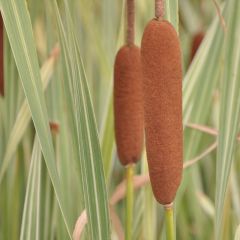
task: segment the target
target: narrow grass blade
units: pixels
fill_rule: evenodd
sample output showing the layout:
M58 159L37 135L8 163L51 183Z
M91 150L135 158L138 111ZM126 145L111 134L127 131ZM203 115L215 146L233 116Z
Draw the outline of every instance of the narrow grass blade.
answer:
M209 113L211 112L212 100L215 91L221 74L223 41L224 39L224 33L220 25L218 16L216 16L212 24L207 32L205 37L199 49L184 78L183 85L183 121L184 127L188 122L206 125L209 118ZM197 153L202 134L195 131L191 131L188 137L185 141L185 145L184 158L189 159L193 158ZM228 16L227 15L226 9L224 9L223 12L224 17Z
M80 163L81 177L83 185L83 193L90 227L89 227L91 239L99 239L106 240L110 239L109 216L107 202L107 198L105 182L103 171L102 159L94 115L93 108L83 65L80 55L79 49L73 29L72 22L67 4L65 3L67 26L67 31L65 32L61 20L56 1L54 1L54 9L56 13L59 31L61 38L61 42L63 49L64 60L68 71L68 78L65 80L69 86L68 88L71 92L68 96L72 98L71 102L73 111L73 118L76 131L76 135L74 135L78 148L78 156Z
M63 201L62 192L60 185L60 181L57 170L54 153L53 145L49 128L47 111L43 93L43 88L41 83L41 79L38 62L34 41L30 17L27 8L26 1L22 0L17 1L11 0L1 0L0 5L3 18L8 37L12 50L20 77L29 106L36 131L38 136L42 151L56 195L70 238L71 238L70 224L67 218L67 212Z
M102 155L104 166L104 170L106 178L107 183L108 183L110 176L112 167L112 163L114 144L114 130L113 115L113 111L112 96L111 94L108 110L107 115L105 120L105 124L102 135L101 144Z
M3 177L15 152L16 152L17 147L21 140L31 120L31 113L28 106L27 100L24 100L23 104L21 106L12 129L7 143L6 150L4 156L2 165L0 171L0 184L1 182ZM57 56L55 51L50 57L43 65L41 69L41 77L43 85L43 86L44 91L47 87L53 73L54 67L56 60Z
M4 114L3 116L4 108L3 100L4 99L0 98L0 167L2 164L2 160L4 152L5 144L4 128Z
M102 119L102 125L100 129L100 138L102 155L104 170L105 175L107 184L109 184L110 176L112 171L113 165L113 158L115 146L114 129L114 124L113 103L113 81L111 81L110 85L108 82L108 89L107 100L105 104L103 105L105 106L103 111L104 113ZM118 51L122 44L122 40L124 33L124 23L125 17L124 19L125 14L124 7L124 1L122 1L121 12L118 30L119 28L116 46L114 53ZM106 88L102 89L102 94L106 100ZM112 70L110 76L111 80L113 76L113 69L111 65Z
M236 231L234 240L240 240L240 225L239 225Z
M39 235L40 209L40 200L41 178L40 180L41 172L42 157L41 150L38 139L39 138L35 137L34 145L32 155L27 185L24 204L23 214L21 226L20 240L29 240L34 239L38 240L39 239Z
M231 12L230 17L226 19L227 31L225 43L224 64L223 85L221 91L220 121L218 142L217 161L216 195L215 197L216 207L216 213L215 220L216 226L215 239L221 239L221 234L223 213L223 209L226 191L232 163L235 149L237 133L240 119L240 78L240 44L239 46L240 36L238 31L240 27L240 2L237 0L231 0L227 3Z
M178 9L178 0L165 0L165 8L166 18L172 23L178 33L179 20Z
M4 91L8 94L5 94L4 99L5 108L4 115L6 123L6 136L8 137L15 119L18 108L22 100L22 96L18 96L22 94L23 90L20 84L19 77L16 66L15 62L8 39L7 38L7 34L4 34L4 78L8 80L6 81L5 79L4 84Z

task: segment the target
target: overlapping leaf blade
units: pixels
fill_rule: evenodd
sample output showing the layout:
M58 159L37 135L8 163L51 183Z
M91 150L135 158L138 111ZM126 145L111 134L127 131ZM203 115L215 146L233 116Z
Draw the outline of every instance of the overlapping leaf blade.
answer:
M26 99L25 99L20 108L10 134L7 144L3 160L2 166L0 170L0 183L9 164L16 150L18 145L22 138L28 125L29 125L31 118L31 114L29 110L28 104ZM43 65L41 69L41 77L43 84L43 89L45 90L48 85L50 79L52 75L55 61L56 60L54 55L52 55Z
M165 1L164 2L165 6L166 18L172 23L178 33L179 20L178 9L178 0L167 0Z
M223 85L221 91L221 97L220 120L217 157L216 200L215 198L216 206L216 214L215 218L216 226L216 232L215 239L221 239L221 232L223 212L224 201L229 177L235 149L237 132L238 130L240 118L240 77L240 36L239 32L240 26L240 2L237 0L231 0L227 2L229 9L229 18L226 19L227 31L225 43Z
M42 151L49 173L63 217L68 230L69 236L71 238L70 224L67 218L67 212L63 201L62 192L60 185L60 182L55 161L53 145L49 128L47 112L43 92L39 68L32 30L31 22L27 8L26 1L22 0L21 1L7 0L1 0L0 5L3 18L8 37L12 50L25 94L31 113L35 128L38 136Z
M37 137L35 137L34 145L33 149L28 178L24 204L23 215L21 225L21 229L20 240L29 240L33 239L38 240L40 235L39 234L40 228L39 230L40 216L39 212L40 210L40 197L41 181L40 176L41 178L41 167L42 155L40 145Z
M240 240L240 225L239 225L236 231L234 240Z
M100 147L91 99L87 84L86 76L84 71L83 64L81 59L78 45L73 31L72 22L67 4L65 4L67 27L67 31L64 30L56 2L54 0L54 9L56 13L59 32L64 55L64 63L66 64L67 76L65 80L66 91L68 91L68 96L72 115L72 119L76 133L72 136L76 139L74 141L77 146L78 153L77 157L80 164L80 172L83 185L83 193L88 216L89 227L91 239L100 239L104 240L110 239L110 230L107 200L107 196Z

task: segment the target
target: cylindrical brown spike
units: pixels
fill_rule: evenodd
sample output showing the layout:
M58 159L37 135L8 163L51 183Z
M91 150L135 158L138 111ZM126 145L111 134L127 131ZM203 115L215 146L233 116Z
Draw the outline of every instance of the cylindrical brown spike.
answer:
M0 15L0 93L3 97L4 93L4 60L3 58L4 54L3 50L4 52L3 45L3 22L1 14Z
M143 114L142 91L142 75L141 68L140 49L134 45L128 46L126 45L121 48L117 54L115 62L114 73L114 104L115 126L115 132L117 148L118 155L120 160L123 165L127 165L135 162L139 160L141 155L143 144Z
M158 202L162 204L168 204L173 201L181 180L183 164L182 162L183 152L182 106L182 77L181 54L179 39L173 26L167 21L158 21L154 19L146 26L143 36L141 50L142 61L143 79L144 108L145 118L146 146L147 156L149 167L150 178L154 194Z

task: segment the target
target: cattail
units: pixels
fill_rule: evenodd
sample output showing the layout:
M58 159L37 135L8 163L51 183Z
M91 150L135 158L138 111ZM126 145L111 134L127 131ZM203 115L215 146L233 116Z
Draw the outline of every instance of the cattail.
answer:
M0 15L0 93L3 97L4 93L4 62L3 58L4 54L3 43L3 20L1 14Z
M179 39L173 26L168 21L153 19L149 23L145 29L143 36L141 54L142 59L143 81L144 105L145 121L146 143L146 147L150 178L153 191L158 202L164 205L172 203L174 199L181 180L183 164L182 162L183 152L182 105L182 77L181 54Z
M115 126L115 132L118 155L122 165L126 166L126 173L125 177L126 181L126 193L125 232L125 240L132 240L133 203L133 186L134 164L136 162L140 159L143 145L143 107L142 84L141 56L139 48L134 43L134 0L127 0L127 18L126 45L121 48L118 52L115 60L114 73L114 104Z
M192 42L191 51L190 59L190 63L191 63L197 51L200 46L203 39L205 35L204 32L201 31L194 35Z
M143 111L142 88L142 78L141 61L140 50L134 43L134 0L127 0L127 18L126 45L121 48L118 52L115 60L114 73L114 104L115 126L115 131L117 150L120 161L125 166L136 162L140 159L143 145Z
M126 45L121 48L117 54L115 62L114 73L114 104L115 126L115 130L117 149L120 161L124 165L126 165L137 162L140 158L142 150L143 144L143 114L142 91L142 76L141 67L140 50L137 46L133 45Z

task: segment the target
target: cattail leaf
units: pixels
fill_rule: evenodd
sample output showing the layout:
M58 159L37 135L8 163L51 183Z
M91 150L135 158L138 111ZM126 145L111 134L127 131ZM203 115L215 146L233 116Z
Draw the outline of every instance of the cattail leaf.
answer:
M197 197L200 204L204 212L208 215L210 216L208 217L214 218L215 212L214 205L212 201L203 193L201 192L196 192Z
M9 135L13 125L19 106L21 103L23 99L23 90L20 82L18 73L15 62L8 39L7 38L7 34L4 34L4 88L6 93L4 97L5 107L6 105L4 114L6 123L6 136L8 136Z
M143 237L144 239L148 239L151 240L156 239L156 231L158 227L158 225L156 222L158 218L157 209L157 203L154 199L154 197L152 193L151 186L146 186L142 191L142 198L143 204L142 202L143 208L143 217L144 221L142 221ZM146 155L145 153L142 158L141 167L141 173L144 174L148 173L148 167ZM135 208L135 213L140 212L138 211L140 210Z
M27 100L24 100L17 114L17 116L13 126L11 130L9 138L7 144L6 149L3 160L2 166L0 172L0 183L2 179L16 150L18 145L22 138L31 120L31 114L28 105ZM53 73L55 60L56 60L55 56L53 55L44 63L41 69L41 77L43 85L43 86L44 91L47 87Z
M216 86L216 81L219 74L219 69L216 69L215 66L220 64L221 56L221 51L223 40L223 31L220 27L217 17L216 17L208 31L207 30L206 36L201 45L197 53L184 78L183 85L183 106L184 118L183 120L185 124L192 120L192 116L194 116L194 108L198 103L198 111L201 103L201 108L206 102L210 102L211 97L213 91ZM198 92L200 83L201 83L202 89L199 94L201 94L207 97L207 100L201 96L199 101L199 95L197 97L195 93ZM208 79L214 79L214 83L209 86L209 83ZM207 65L208 72L205 71ZM212 55L210 59L210 54ZM216 40L219 39L219 41ZM211 54L210 52L211 48ZM198 99L198 101L195 100ZM201 111L202 114L202 108Z
M188 123L193 123L205 125L208 125L211 114L213 99L219 79L221 70L222 50L224 33L221 27L218 16L216 14L211 25L207 31L205 37L192 62L185 76L183 83L183 122L184 126ZM202 133L194 130L188 131L187 132L185 127L184 146L184 159L189 160L199 154L199 149L203 147L201 142L203 135ZM202 181L203 181L200 170L196 165L191 171L187 172L184 176L178 196L178 202L179 204L186 189L191 189L192 193L197 189L204 192ZM196 197L190 197L191 193L188 198L192 200L189 203L189 212L193 212L193 216L199 216L194 219L196 220L200 233L203 220L202 210L199 205ZM224 7L223 13L226 17L226 11ZM207 147L205 143L203 148Z
M22 219L21 226L20 240L29 240L34 239L39 240L40 214L40 201L41 177L41 173L42 157L41 148L37 137L35 137L30 166L25 197L24 204L23 215Z
M108 89L109 94L108 94L106 103L104 105L102 120L102 125L100 129L101 148L104 170L104 171L107 183L109 182L113 164L113 158L115 151L115 136L114 132L113 101L113 81L110 82ZM119 28L116 47L115 52L119 49L122 44L122 39L124 35L124 18L125 14L124 7L124 1L122 1L121 13L119 23ZM105 97L106 95L106 88L104 88L102 92ZM110 78L112 79L113 74L112 70L111 73Z
M184 82L183 93L184 97L183 102L184 120L184 124L191 122L204 125L208 124L209 116L213 99L212 99L222 72L221 70L224 65L222 61L223 55L224 31L219 21L219 17L217 15L212 26L208 31L207 34L196 55L185 77ZM196 155L200 142L202 138L202 134L198 134L196 131L192 131L185 142L186 144L185 159L189 159L195 155ZM225 20L227 23L232 17L232 13L236 7L231 0L226 3L222 13ZM217 216L222 216L222 208L217 208L215 218L216 220ZM218 184L223 181L223 177L218 176L217 179ZM196 184L199 180L195 171L194 177ZM217 189L221 192L223 185L219 185ZM232 38L228 43L230 47L232 43L229 42L233 40ZM222 201L218 197L215 201ZM223 191L220 198L224 197ZM227 171L226 165L224 171ZM218 162L218 166L222 165ZM219 146L221 149L223 146ZM226 117L226 112L224 114Z
M207 122L211 108L213 94L218 82L220 74L221 68L216 68L216 64L217 66L221 65L222 49L224 33L220 25L219 20L216 16L211 26L207 32L205 37L197 53L184 78L183 85L183 124L185 125L190 122L193 123L203 124L203 126ZM189 138L186 142L185 153L185 159L189 159L196 155L196 149L199 145L201 137L196 131L192 131Z
M0 166L2 166L2 160L4 152L5 143L4 128L4 115L2 114L4 111L4 107L3 100L0 96Z
M107 201L107 196L100 147L91 99L84 69L75 35L73 31L72 20L69 11L68 6L65 1L66 18L67 22L67 31L64 30L56 1L54 1L54 10L56 14L61 41L60 41L63 49L64 63L66 64L67 74L66 82L65 86L68 85L66 90L71 92L69 94L72 112L72 119L76 133L74 134L75 142L78 152L77 160L80 161L80 171L83 187L84 202L87 210L90 238L93 239L100 239L104 240L110 239L110 228Z
M199 9L194 8L191 0L187 0L183 1L179 1L179 10L181 13L181 21L183 21L184 25L191 34L192 32L192 34L200 30L198 29L201 25L202 17L202 15L200 19L198 15ZM191 21L188 20L191 19Z
M223 209L226 191L235 149L237 132L239 127L240 115L240 74L240 44L239 46L240 38L239 30L240 26L240 2L237 0L232 0L227 2L229 17L225 19L227 28L226 37L224 47L224 60L223 81L220 94L221 98L220 113L220 119L218 143L217 160L216 197L215 195L216 209L216 214L215 218L216 226L215 239L221 239Z
M70 227L69 221L67 219L67 211L63 201L62 191L55 161L54 151L48 122L48 118L46 106L43 93L43 88L41 83L41 79L34 40L32 30L31 22L27 8L26 1L19 1L9 0L11 1L1 0L0 3L1 10L5 26L16 64L24 90L25 95L30 109L34 125L38 136L42 151L57 198L70 238L71 238Z
M178 7L178 0L166 0L164 1L165 3L165 7L166 19L170 22L171 22L174 27L178 33L179 22Z
M231 193L232 195L233 207L236 215L237 221L240 221L240 200L239 202L240 196L240 190L239 183L237 177L238 177L236 173L236 169L233 167L232 166L231 179L231 187L232 189Z
M240 224L237 228L235 235L235 236L234 240L240 240Z
M104 163L104 170L106 177L107 182L109 181L110 173L111 173L112 163L114 140L114 135L113 112L113 107L112 100L113 102L112 94L109 98L107 115L105 120L104 123L104 127L102 131L101 142L101 146L102 156Z
M205 37L186 74L183 83L183 116L184 126L188 123L193 123L205 125L208 125L211 117L211 111L213 107L213 99L221 73L224 32L219 21L219 18L216 13L211 25L207 31ZM206 147L206 143L202 142L203 134L194 130L189 131L185 131L185 140L184 159L189 160L199 154L199 148ZM197 189L204 192L203 180L200 169L196 165L191 171L187 172L184 176L180 193L178 196L178 200L182 199L184 191L187 189L191 189L192 193ZM198 202L196 197L190 197L191 193L188 198L192 200L189 203L189 210L195 217L196 224L199 226L199 230L201 233L202 224L204 220L204 216L200 207ZM222 12L222 13L225 18L228 14L225 7Z

